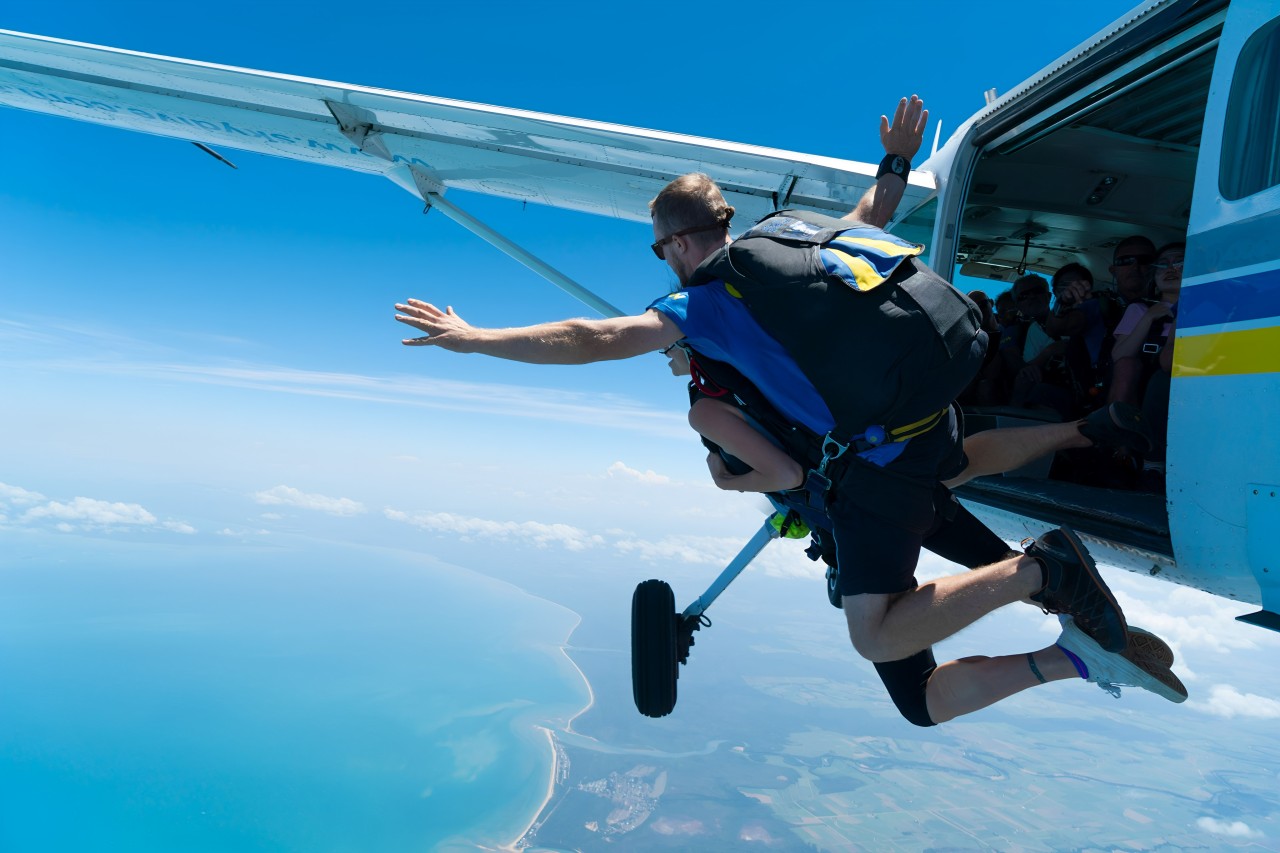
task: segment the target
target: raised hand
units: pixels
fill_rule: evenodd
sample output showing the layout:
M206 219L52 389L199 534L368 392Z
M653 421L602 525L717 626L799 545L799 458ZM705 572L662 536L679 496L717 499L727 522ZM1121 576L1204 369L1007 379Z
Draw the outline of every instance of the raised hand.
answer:
M919 97L913 94L909 99L905 97L900 99L891 124L887 116L881 116L880 136L885 152L902 156L910 160L917 152L921 146L928 117L928 113Z

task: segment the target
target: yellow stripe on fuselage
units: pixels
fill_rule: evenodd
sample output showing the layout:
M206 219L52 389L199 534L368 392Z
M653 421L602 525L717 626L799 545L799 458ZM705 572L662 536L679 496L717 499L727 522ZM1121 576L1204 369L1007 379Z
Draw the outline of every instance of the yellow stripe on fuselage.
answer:
M1280 372L1280 326L1196 336L1176 336L1172 375L1176 377L1215 376Z

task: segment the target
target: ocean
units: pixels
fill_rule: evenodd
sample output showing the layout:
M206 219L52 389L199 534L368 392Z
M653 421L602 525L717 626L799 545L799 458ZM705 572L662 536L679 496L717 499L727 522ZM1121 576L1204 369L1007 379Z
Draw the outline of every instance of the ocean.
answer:
M320 851L423 850L510 844L544 803L553 769L552 749L543 728L561 725L590 702L588 685L560 648L578 621L573 612L476 573L395 552L341 547L301 551L281 549L173 549L117 546L0 566L0 849L7 853L100 850L158 851L295 850Z

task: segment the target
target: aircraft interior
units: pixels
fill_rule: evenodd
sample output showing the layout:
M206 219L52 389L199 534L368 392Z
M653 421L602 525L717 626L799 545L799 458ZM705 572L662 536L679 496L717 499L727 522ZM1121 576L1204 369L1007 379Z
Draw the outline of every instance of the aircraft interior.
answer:
M1093 273L1095 290L1110 290L1113 250L1124 238L1140 233L1158 246L1184 239L1190 212L1193 183L1220 24L1208 24L1150 52L1150 59L1096 85L1081 86L1074 97L1060 98L1037 113L1024 108L977 135L978 154L959 221L955 272L1000 283L998 293L1028 272L1049 278L1066 263L1082 263ZM1003 476L980 478L958 489L960 495L1011 513L1047 519L1143 550L1172 556L1164 488L1141 483L1119 487L1105 472L1106 460L1081 467L1060 455ZM999 407L966 407L966 431L1061 420L1058 415L1040 410Z

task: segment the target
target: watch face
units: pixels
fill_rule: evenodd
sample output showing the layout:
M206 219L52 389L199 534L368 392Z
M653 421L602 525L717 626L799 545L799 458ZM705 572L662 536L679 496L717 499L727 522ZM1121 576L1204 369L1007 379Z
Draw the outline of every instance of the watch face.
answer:
M891 169L895 174L904 175L906 171L906 162L902 156L896 156L892 162Z

